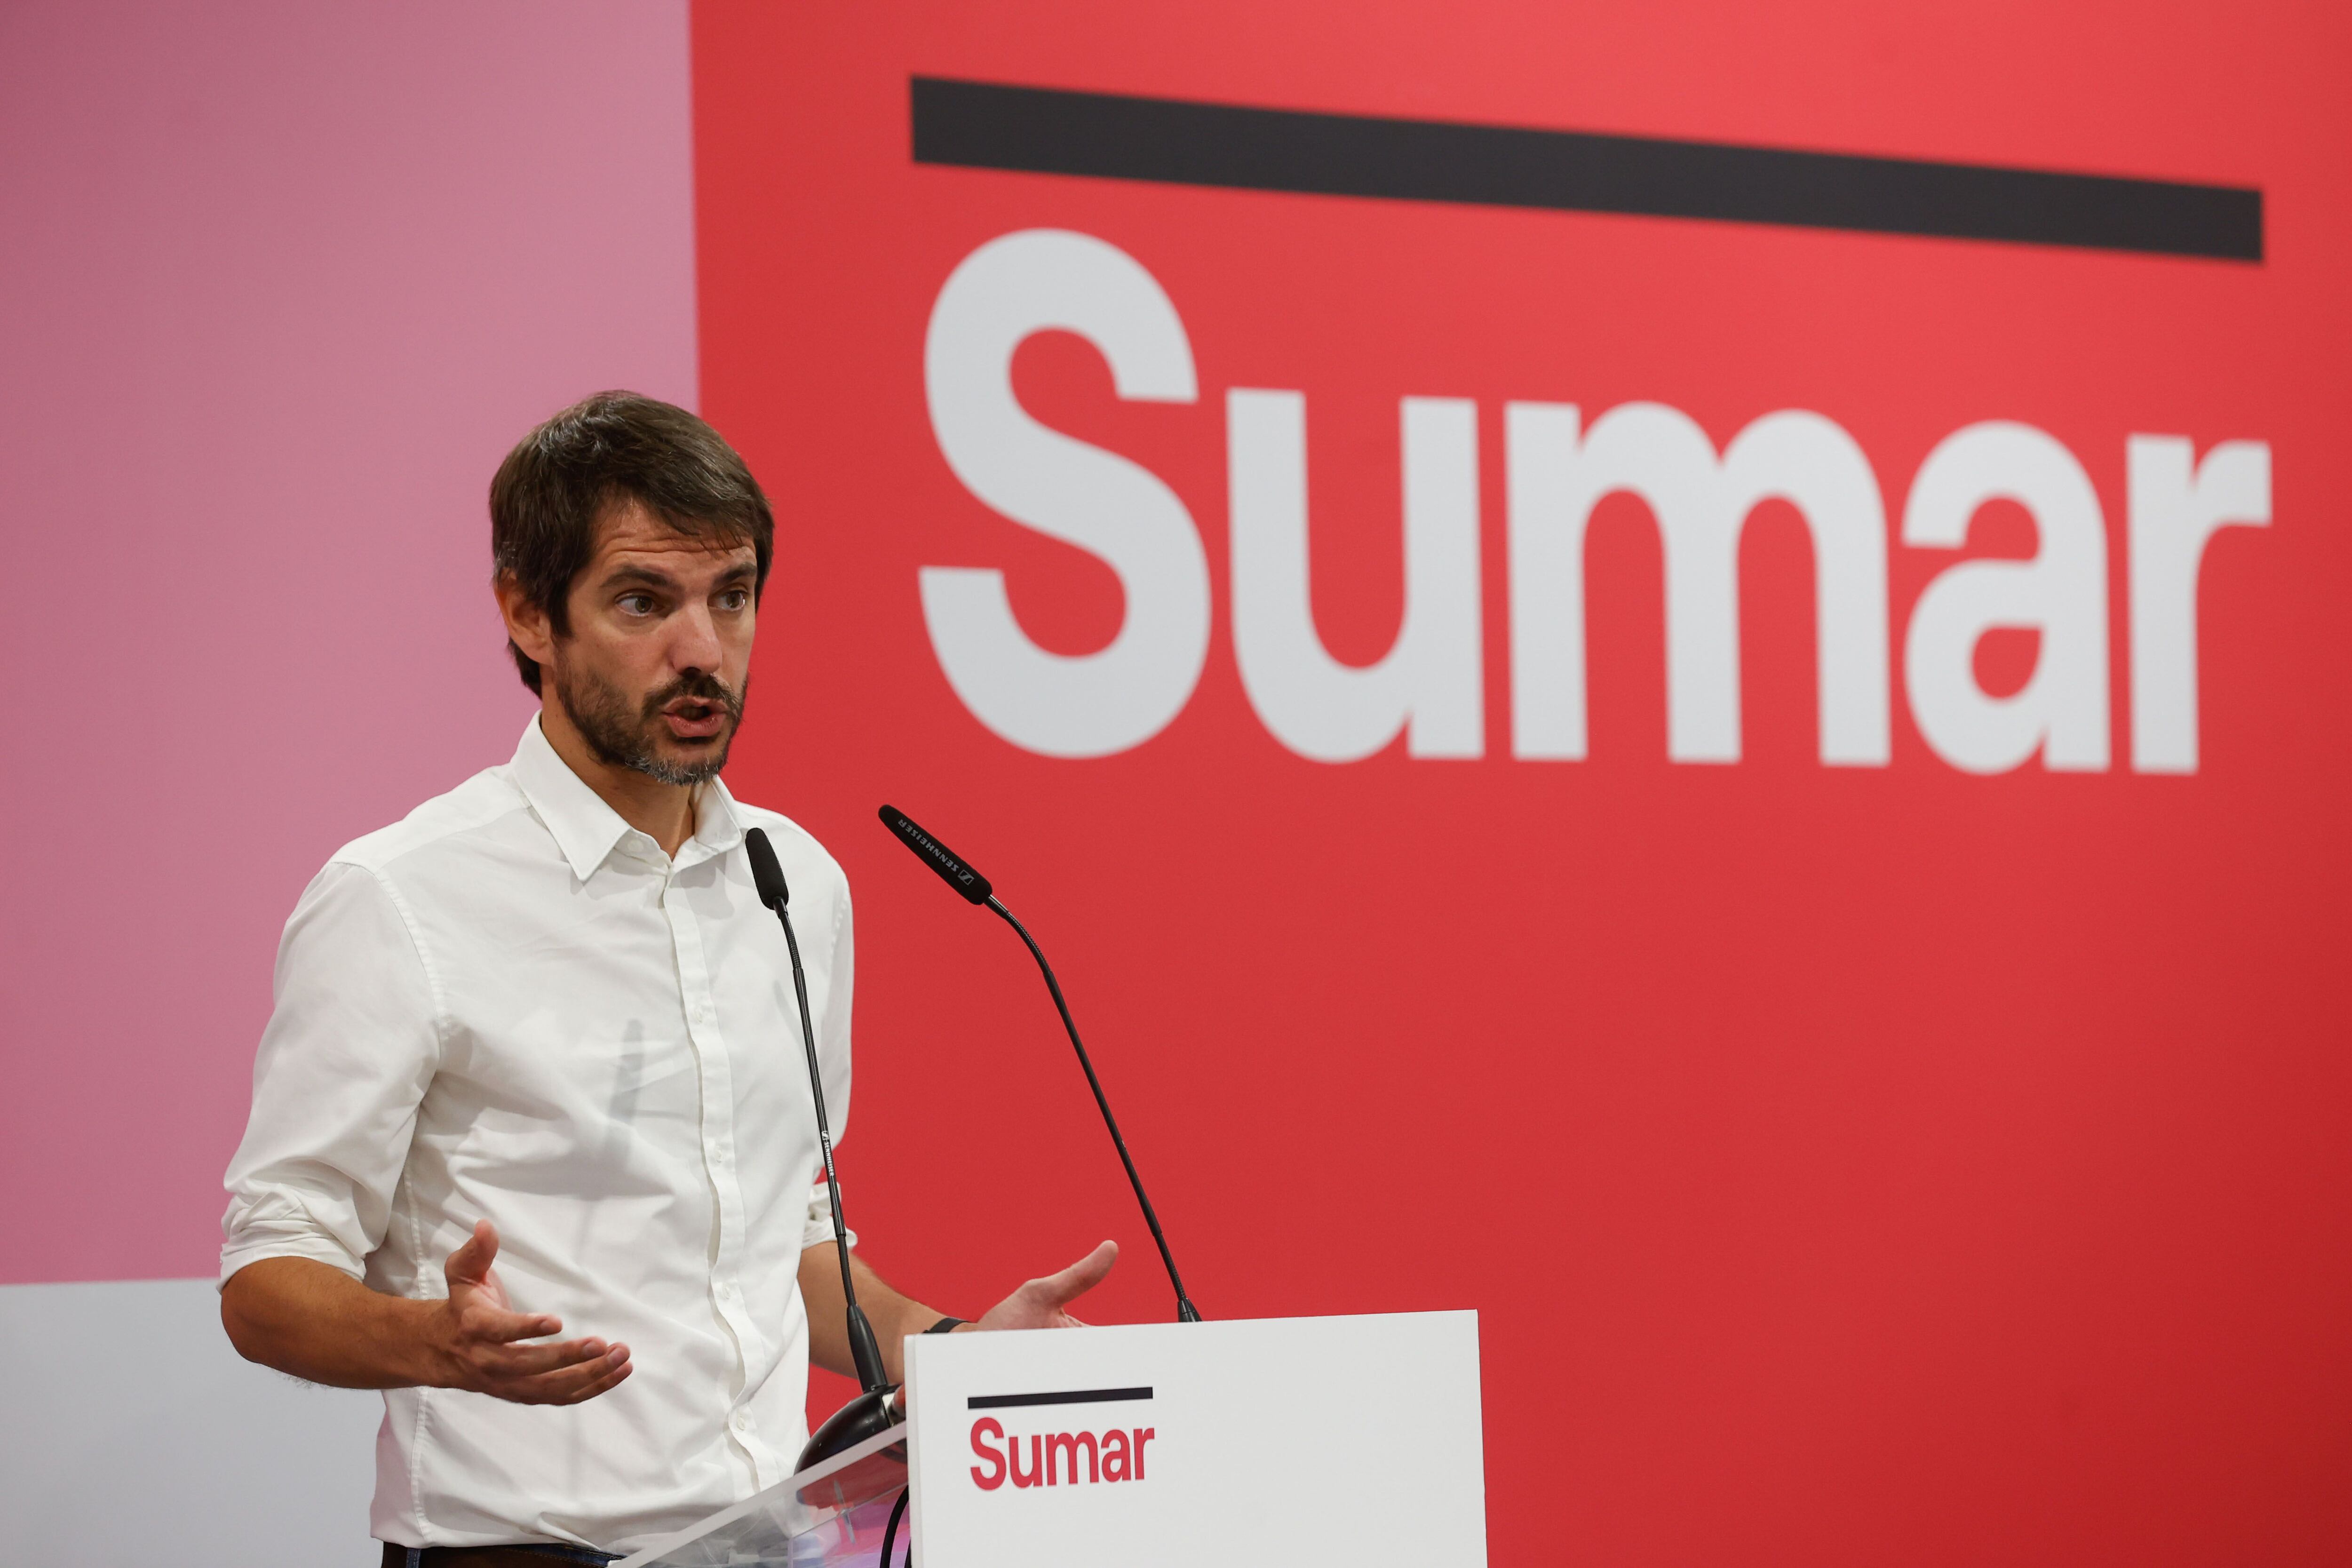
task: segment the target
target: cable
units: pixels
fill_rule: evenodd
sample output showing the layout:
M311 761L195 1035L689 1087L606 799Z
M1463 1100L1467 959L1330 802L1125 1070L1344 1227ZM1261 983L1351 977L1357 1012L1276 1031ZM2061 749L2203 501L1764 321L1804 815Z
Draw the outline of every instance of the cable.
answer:
M910 1485L902 1488L887 1520L877 1561L877 1568L890 1568L896 1536L910 1496ZM912 1568L913 1552L910 1530L906 1568Z

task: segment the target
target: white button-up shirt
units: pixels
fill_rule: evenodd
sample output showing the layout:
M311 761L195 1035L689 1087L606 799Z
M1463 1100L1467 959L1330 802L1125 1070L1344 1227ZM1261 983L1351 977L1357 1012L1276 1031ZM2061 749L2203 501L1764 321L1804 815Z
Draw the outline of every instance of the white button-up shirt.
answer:
M699 790L696 832L673 858L605 805L555 752L533 719L509 764L491 769L337 853L305 891L286 929L275 975L275 1009L258 1050L251 1121L228 1172L222 1279L266 1257L313 1258L403 1298L446 1297L443 1263L481 1217L499 1227L497 1271L518 1310L560 1315L566 1338L592 1334L630 1345L634 1374L616 1388L573 1407L522 1406L473 1393L417 1387L387 1391L372 1523L379 1539L414 1546L554 1540L625 1552L784 1478L803 1439L807 1327L796 1279L803 1248L831 1240L808 1082L783 933L756 896L741 839L747 826L765 828L787 878L834 1130L845 1126L850 1076L851 915L845 874L816 841L784 817L737 803L715 779Z

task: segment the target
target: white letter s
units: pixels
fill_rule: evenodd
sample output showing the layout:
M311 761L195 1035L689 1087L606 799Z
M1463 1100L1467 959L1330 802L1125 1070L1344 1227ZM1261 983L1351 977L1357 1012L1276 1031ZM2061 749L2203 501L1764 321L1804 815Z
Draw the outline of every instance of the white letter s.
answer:
M1087 339L1106 359L1121 399L1174 403L1196 401L1195 373L1184 328L1166 293L1140 263L1105 241L1072 231L1026 230L992 239L966 257L945 283L931 311L925 350L926 393L935 437L954 475L975 497L1011 520L1097 555L1118 574L1127 602L1119 632L1103 650L1072 658L1037 647L1018 626L998 569L921 567L920 595L931 644L951 687L982 725L1031 752L1070 758L1104 756L1137 746L1163 729L1189 700L1204 663L1212 619L1206 555L1192 516L1164 482L1130 460L1043 426L1019 407L1009 375L1014 349L1034 331L1063 329Z

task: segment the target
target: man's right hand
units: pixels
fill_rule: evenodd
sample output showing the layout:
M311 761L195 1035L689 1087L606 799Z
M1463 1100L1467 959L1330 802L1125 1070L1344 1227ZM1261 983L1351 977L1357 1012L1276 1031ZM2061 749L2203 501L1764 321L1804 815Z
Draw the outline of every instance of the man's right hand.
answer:
M429 1336L437 1363L436 1385L460 1388L521 1404L572 1405L594 1397L625 1381L631 1370L627 1347L593 1337L553 1342L524 1343L560 1332L562 1325L554 1315L516 1313L492 1266L499 1246L494 1226L482 1219L470 1237L444 1264L448 1290Z
M222 1293L223 1324L240 1354L313 1384L358 1388L437 1386L468 1390L519 1403L568 1405L595 1397L624 1381L632 1370L627 1348L595 1338L534 1343L562 1331L561 1321L550 1315L516 1313L492 1268L499 1244L495 1228L485 1220L444 1265L449 1291L446 1300L414 1300L377 1291L327 1263L301 1258L269 1258L246 1266L226 1281Z

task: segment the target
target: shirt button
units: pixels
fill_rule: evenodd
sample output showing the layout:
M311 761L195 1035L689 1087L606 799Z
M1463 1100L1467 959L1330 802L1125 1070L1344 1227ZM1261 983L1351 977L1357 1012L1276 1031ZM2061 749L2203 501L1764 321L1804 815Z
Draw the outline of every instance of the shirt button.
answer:
M738 1410L730 1418L730 1425L738 1433L748 1434L753 1430L754 1424L751 1416L747 1413Z

